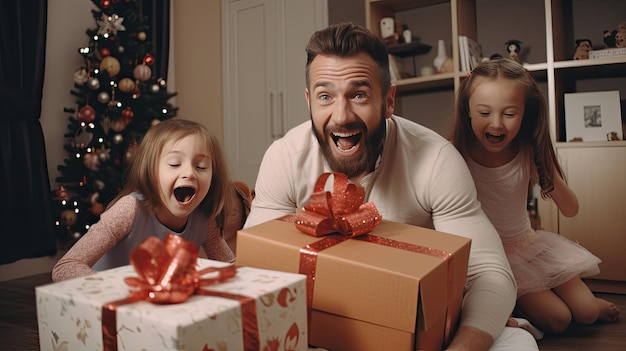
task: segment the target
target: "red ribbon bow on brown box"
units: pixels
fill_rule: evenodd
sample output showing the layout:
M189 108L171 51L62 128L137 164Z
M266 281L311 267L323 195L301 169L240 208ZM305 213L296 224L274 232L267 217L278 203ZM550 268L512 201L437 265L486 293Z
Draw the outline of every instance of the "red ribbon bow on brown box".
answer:
M337 232L345 236L354 237L370 232L382 221L382 217L372 202L364 203L365 191L363 187L355 184L349 183L346 174L333 172L321 174L316 183L308 205L305 205L295 217L295 225L297 229L307 234L318 237ZM324 191L326 182L333 175L333 187L332 192Z

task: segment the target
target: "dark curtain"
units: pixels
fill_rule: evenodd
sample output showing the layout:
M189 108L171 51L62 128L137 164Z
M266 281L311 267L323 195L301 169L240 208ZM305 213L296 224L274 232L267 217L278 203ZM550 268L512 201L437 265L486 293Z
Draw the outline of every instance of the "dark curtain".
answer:
M52 229L52 214L50 189L43 132L39 120L40 116L45 63L47 12L47 0L1 0L0 5L0 203L0 264L12 262L20 259L54 255L56 251L56 239Z
M143 15L149 17L150 35L152 43L156 46L156 50L155 65L152 67L155 69L156 77L161 77L167 80L169 51L170 21L170 0L143 0Z

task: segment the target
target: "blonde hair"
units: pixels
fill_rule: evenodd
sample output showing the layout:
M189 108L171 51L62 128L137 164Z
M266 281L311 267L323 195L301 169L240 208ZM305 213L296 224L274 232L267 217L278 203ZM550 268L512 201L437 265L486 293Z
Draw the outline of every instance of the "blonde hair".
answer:
M472 143L476 142L476 138L472 130L469 112L469 100L477 81L481 79L494 79L501 78L515 81L524 88L525 98L525 110L521 125L520 130L514 141L518 143L519 147L531 151L533 163L536 167L538 175L537 181L541 188L541 194L544 198L549 197L549 193L554 189L554 168L562 178L563 173L557 160L549 133L547 107L545 99L534 80L526 69L516 61L506 58L499 58L480 63L461 83L457 96L455 120L452 142L459 151L466 156L464 152Z
M234 188L231 183L228 168L219 141L208 129L199 123L179 118L173 118L154 125L147 131L140 143L135 155L125 173L125 184L121 192L107 205L107 209L122 197L136 191L144 196L140 203L143 208L150 212L154 213L164 205L160 195L158 175L159 161L165 145L172 140L180 140L188 136L195 136L198 140L200 145L204 145L211 156L213 174L209 191L199 207L208 218L215 218L219 227L223 230L225 211L233 208Z

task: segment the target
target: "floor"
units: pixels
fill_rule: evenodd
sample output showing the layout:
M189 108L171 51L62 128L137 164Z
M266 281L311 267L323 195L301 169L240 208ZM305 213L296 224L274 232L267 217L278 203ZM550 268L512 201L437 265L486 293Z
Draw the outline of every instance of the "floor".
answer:
M541 351L549 351L581 350L590 351L622 351L626 350L626 295L620 294L604 294L597 293L596 296L604 298L617 304L620 308L622 312L622 317L618 323L603 323L586 326L578 326L574 325L569 328L564 335L554 336L547 336L538 342Z
M12 351L17 350L22 351L39 350L39 341L36 314L34 286L50 283L50 273L43 273L27 277L0 282L0 350ZM626 350L626 294L596 294L600 296L614 302L624 311L624 317L617 323L596 324L589 326L572 326L564 335L556 336L547 336L538 342L540 350L551 351L579 350L592 351L621 351Z

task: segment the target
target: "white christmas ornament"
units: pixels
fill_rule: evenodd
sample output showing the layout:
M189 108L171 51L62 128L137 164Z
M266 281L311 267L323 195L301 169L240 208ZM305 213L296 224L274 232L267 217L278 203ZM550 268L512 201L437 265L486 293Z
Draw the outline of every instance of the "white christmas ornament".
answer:
M117 35L117 31L124 31L126 28L122 24L124 18L116 14L110 16L105 14L103 14L101 18L95 20L99 28L97 34L102 35L106 34L110 34Z
M86 69L86 68L83 67L74 72L73 76L75 83L79 84L81 85L86 83L89 77L88 73Z

